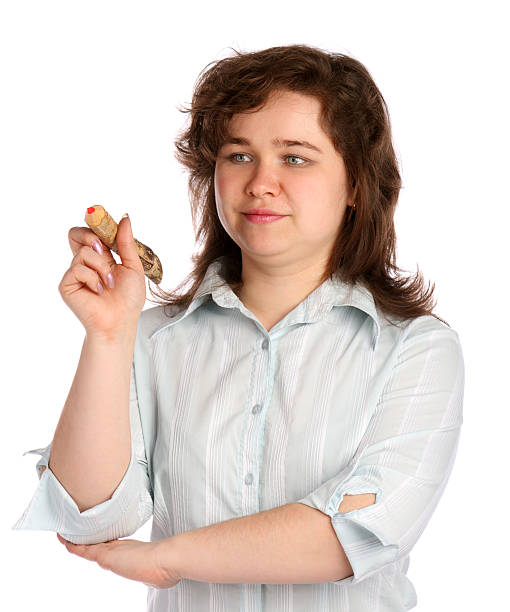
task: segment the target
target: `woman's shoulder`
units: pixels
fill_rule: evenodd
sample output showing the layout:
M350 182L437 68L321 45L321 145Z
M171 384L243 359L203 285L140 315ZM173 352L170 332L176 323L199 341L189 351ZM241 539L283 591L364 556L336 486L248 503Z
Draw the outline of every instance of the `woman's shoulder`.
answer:
M433 343L443 343L460 345L460 339L458 331L440 317L434 314L426 314L409 318L404 318L386 313L382 315L378 308L379 322L381 329L381 336L388 342L393 344L405 346L416 342Z
M460 345L460 339L458 331L440 317L432 314L427 314L406 319L399 319L391 318L391 322L386 321L386 326L398 328L399 332L394 335L396 342L406 344L418 342L433 343L443 343Z

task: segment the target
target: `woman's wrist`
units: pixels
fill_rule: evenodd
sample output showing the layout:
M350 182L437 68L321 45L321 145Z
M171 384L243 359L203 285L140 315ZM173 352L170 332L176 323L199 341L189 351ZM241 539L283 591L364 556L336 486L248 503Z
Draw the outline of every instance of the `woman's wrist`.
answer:
M121 328L107 332L86 332L86 340L88 344L119 345L129 345L134 344L137 332L137 321L133 324L128 324Z
M154 548L153 552L156 566L160 571L165 580L173 581L171 580L179 581L182 577L182 567L181 563L183 559L183 553L179 546L179 535L153 542Z

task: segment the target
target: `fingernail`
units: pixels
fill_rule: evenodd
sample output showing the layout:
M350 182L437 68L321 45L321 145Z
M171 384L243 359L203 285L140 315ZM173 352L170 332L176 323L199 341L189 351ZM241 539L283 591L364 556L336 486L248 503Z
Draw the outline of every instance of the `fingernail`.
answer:
M109 288L112 289L114 288L114 281L111 271L107 276L107 283Z
M122 217L121 219L128 218L129 220L129 216L128 213L125 213Z
M97 240L95 240L92 244L92 246L97 253L101 255L102 253L102 248L100 242Z

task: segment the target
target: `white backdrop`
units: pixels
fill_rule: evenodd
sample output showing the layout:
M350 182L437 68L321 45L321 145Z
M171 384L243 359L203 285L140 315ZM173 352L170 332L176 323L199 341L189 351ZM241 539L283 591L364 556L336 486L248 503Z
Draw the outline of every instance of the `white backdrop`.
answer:
M29 611L146 610L146 586L118 576L67 552L52 532L11 530L37 487L36 456L21 453L50 443L76 370L84 334L82 326L61 299L57 287L72 258L66 234L71 226L82 225L86 207L93 203L103 204L116 220L129 211L135 237L151 246L163 262L165 289L173 288L189 273L194 242L185 175L173 156L173 141L186 118L176 107L190 103L194 81L208 62L233 54L229 46L244 51L284 44L305 43L354 56L367 67L388 103L404 183L396 215L399 267L413 273L418 265L427 280L436 283L437 314L459 332L464 353L466 373L463 432L454 470L434 516L412 552L409 575L418 593L418 612L503 608L507 561L499 552L508 535L503 523L509 498L502 448L506 447L509 405L505 381L509 364L502 350L509 344L507 254L509 195L504 177L508 177L508 42L503 2L325 2L193 2L171 7L171 2L12 0L0 8L0 175L3 254L2 262L3 382L3 477L6 483L1 509L4 570L0 606L4 610ZM150 521L131 537L149 540Z

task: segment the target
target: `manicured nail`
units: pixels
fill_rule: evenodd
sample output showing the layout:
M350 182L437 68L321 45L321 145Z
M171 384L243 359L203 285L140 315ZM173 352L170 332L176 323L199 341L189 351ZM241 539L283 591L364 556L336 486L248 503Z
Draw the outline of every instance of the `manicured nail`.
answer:
M97 240L95 240L92 244L92 246L97 253L101 255L102 253L102 248L100 242Z
M98 281L97 286L99 294L103 294L103 290L104 291L101 283L99 282Z
M107 276L107 283L109 288L112 289L114 288L114 281L111 271Z

